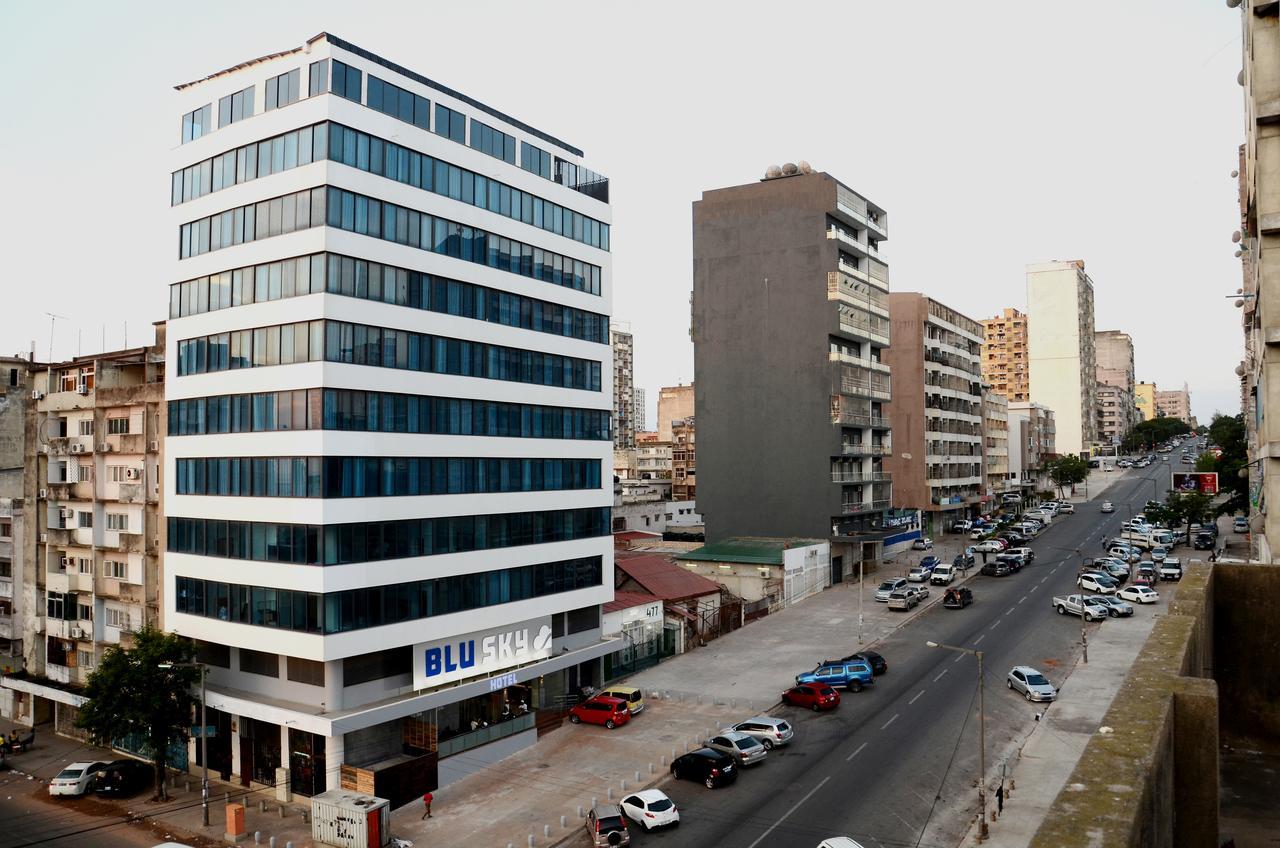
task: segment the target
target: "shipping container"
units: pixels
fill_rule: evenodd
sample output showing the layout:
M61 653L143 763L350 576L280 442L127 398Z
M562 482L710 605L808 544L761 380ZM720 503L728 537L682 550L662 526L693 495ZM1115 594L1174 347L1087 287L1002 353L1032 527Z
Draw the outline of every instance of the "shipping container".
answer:
M312 798L312 836L315 841L340 848L382 848L390 843L390 804L388 800L369 795L343 790L330 790Z

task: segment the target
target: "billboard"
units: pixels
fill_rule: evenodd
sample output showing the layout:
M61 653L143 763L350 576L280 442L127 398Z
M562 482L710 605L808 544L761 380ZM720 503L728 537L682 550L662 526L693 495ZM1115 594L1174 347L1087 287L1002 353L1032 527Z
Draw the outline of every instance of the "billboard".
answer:
M1218 472L1174 472L1172 476L1172 490L1180 493L1197 492L1209 495L1218 494Z

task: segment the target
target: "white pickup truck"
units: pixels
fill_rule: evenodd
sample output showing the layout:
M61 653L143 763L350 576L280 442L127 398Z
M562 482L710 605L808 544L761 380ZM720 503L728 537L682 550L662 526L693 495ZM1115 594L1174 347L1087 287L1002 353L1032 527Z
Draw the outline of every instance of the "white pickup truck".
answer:
M1064 596L1055 596L1052 600L1052 607L1061 615L1071 614L1080 615L1087 621L1095 621L1107 618L1109 614L1108 610L1098 602L1090 595L1071 594Z
M1182 570L1180 559L1173 557L1167 557L1158 565L1158 574L1160 579L1166 581L1179 581L1182 575Z

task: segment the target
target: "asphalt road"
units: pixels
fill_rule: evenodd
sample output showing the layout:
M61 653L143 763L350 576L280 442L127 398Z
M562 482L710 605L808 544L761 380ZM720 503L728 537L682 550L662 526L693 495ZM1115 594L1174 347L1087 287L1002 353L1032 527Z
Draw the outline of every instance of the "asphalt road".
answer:
M631 826L634 845L814 848L823 838L846 834L865 846L956 845L976 812L979 739L975 656L926 647L926 640L984 651L987 773L997 771L1001 758L1032 729L1039 706L1006 689L1005 676L1013 665L1033 665L1059 685L1080 649L1081 619L1054 614L1049 599L1072 591L1080 557L1100 555L1103 542L1118 533L1118 525L1155 494L1162 496L1177 455L1171 461L1124 473L1104 494L1117 508L1114 514L1100 514L1100 497L1076 506L1076 514L1060 517L1030 545L1037 554L1035 564L1004 578L977 577L970 582L976 603L961 612L934 607L877 647L889 662L889 671L863 693L843 693L839 710L819 715L784 707L777 712L795 723L796 737L791 746L771 753L767 762L745 769L734 786L713 791L689 782L668 782L662 786L682 810L680 827L650 834ZM855 650L849 635L834 633L829 645L814 645L814 662ZM1124 619L1086 627L1125 627ZM1069 680L1061 697L1071 697ZM791 683L780 679L779 690Z

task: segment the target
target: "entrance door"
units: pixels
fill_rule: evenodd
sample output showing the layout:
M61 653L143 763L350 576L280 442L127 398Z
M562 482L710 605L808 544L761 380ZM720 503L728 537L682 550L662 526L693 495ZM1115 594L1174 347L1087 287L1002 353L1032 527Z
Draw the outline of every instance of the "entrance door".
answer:
M835 585L843 582L843 556L832 556L830 561L831 573L831 584Z

